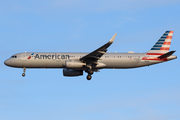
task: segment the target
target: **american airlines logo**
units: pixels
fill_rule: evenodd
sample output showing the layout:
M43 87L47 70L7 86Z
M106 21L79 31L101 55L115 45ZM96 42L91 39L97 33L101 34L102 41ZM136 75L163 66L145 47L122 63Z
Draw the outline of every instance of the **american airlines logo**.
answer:
M35 54L33 53L26 59L31 59L31 56Z
M50 59L48 60L55 59L68 59L71 57L68 55L55 55L57 54L51 55L44 55L40 54L42 55L36 54L34 57L34 59ZM32 58L30 56L29 55L28 59ZM35 53L31 54L32 55Z

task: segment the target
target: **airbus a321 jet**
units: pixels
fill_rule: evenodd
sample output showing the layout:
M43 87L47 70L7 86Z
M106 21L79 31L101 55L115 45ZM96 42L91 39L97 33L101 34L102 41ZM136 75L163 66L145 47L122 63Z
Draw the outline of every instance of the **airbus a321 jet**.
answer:
M4 62L7 66L19 68L24 68L22 76L24 77L25 75L26 68L63 68L63 75L66 76L79 76L83 75L83 71L84 71L88 74L87 76L87 80L89 80L93 77L91 76L94 72L98 72L101 69L121 69L134 68L152 65L155 64L169 61L177 58L177 56L173 55L172 54L176 51L169 51L172 38L173 34L173 31L166 31L161 37L149 51L145 53L136 53L132 52L124 53L107 53L107 49L113 42L116 36L116 33L110 40L110 41L99 48L90 53L52 53L28 52L15 54Z

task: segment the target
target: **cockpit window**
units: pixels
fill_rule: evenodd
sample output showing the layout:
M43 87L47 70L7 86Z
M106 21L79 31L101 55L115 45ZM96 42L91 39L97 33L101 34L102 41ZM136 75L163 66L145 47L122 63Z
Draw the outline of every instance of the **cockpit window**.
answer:
M17 56L13 56L10 58L17 58Z

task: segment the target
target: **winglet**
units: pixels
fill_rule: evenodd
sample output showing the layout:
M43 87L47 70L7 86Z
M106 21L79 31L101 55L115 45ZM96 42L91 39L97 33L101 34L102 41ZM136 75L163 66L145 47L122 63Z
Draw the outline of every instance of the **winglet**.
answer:
M117 34L116 32L114 35L109 42L109 43L113 43L115 38Z
M107 49L113 42L115 38L117 33L113 34L115 35L110 39L110 41L99 48L90 53L86 55L79 59L82 61L86 61L87 63L87 61L92 62L99 60L102 56L103 55L106 53Z

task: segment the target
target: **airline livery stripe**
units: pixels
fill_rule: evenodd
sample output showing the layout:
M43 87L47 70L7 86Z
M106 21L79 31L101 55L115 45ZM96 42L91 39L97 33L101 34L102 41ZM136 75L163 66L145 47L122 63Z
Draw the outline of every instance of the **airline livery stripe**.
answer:
M160 41L164 42L165 40L166 39L162 40L159 39L158 41L162 42Z
M165 42L159 42L159 41L155 44L163 44Z
M173 31L168 32L171 33L173 33Z
M169 47L170 49L170 45L162 45L162 47Z
M166 40L164 38L160 38L159 40Z
M171 39L167 39L164 41L168 42L171 42Z
M164 33L173 33L173 31L167 31Z
M164 42L163 45L170 45L172 43L170 42Z
M173 36L173 33L169 33L168 36Z
M142 60L149 60L162 61L167 61L167 58L162 59L154 57L155 58L149 57L143 57Z
M172 36L167 36L166 39L172 39Z
M150 50L160 50L162 48L153 48Z
M169 47L161 47L160 50L169 50Z
M165 40L166 38L167 37L162 38L162 37L158 40Z
M167 53L169 51L165 50L152 50L148 51L148 53Z
M164 39L168 36L163 36L160 38Z
M165 33L162 35L168 35L170 33Z
M162 47L162 45L155 45L152 47Z
M161 38L164 37L166 38L168 35L169 34L166 35L165 33L162 37L161 35Z
M165 53L148 53L145 55L163 55Z

